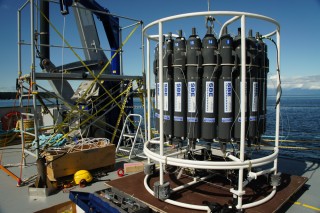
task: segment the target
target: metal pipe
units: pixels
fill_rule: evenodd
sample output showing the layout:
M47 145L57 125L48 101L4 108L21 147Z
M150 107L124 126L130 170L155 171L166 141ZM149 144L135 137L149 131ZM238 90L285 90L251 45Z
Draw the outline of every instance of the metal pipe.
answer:
M121 27L120 30L123 30L134 26L138 24L141 24L143 22L139 21L135 23L124 27Z
M199 179L196 178L192 181L183 185L176 187L172 189L172 192L176 192L182 189L184 189L195 184L200 182L201 181L202 181L212 178L214 175L211 174L211 175L206 176Z
M170 199L163 200L165 201L165 202L182 207L187 208L189 208L199 210L204 210L208 212L211 212L208 206L204 206L188 204L180 202L174 201ZM145 188L150 194L154 196L154 193L150 188L147 182L148 182L149 176L150 175L146 175L144 179L144 184Z
M264 20L270 22L274 24L279 28L280 26L277 21L276 21L273 19L266 16L250 13L239 12L231 11L214 11L216 12L208 11L210 12L207 11L203 12L198 12L181 14L173 16L166 17L155 21L147 25L144 29L144 35L147 36L146 33L147 30L154 25L158 24L160 22L164 23L165 22L172 20L180 19L185 18L197 16L209 16L207 15L220 16L227 15L240 16L245 15L245 16L259 19Z
M159 92L160 100L159 98L160 108L160 116L159 118L160 122L159 126L160 132L159 130L160 138L160 156L163 156L164 150L164 146L163 119L163 113L164 115L163 109L164 103L163 105L164 100L163 95L163 59L162 61L163 53L163 47L162 42L163 44L163 38L162 34L163 34L162 22L159 22L159 66ZM163 165L164 164L160 163L160 185L163 185L164 180L163 177Z
M276 34L278 30L276 30L268 34L261 36L264 38L270 37Z
M251 170L248 174L248 177L252 178L257 179L258 176L273 172L274 171L277 169L274 167L269 169L268 169L257 172L251 172Z
M18 42L18 81L20 81L20 77L22 76L22 70L21 53L21 43L20 45L21 39L21 12L26 6L29 2L29 0L28 0L18 9L17 14L17 25L18 31L17 29L18 35L17 34ZM23 93L23 88L20 88L20 95L22 98ZM22 106L22 99L21 97L19 100L19 105Z
M149 184L148 186L148 181L150 176L148 175L146 175L144 179L144 185L146 190L153 196L154 196L154 191L150 189Z
M18 10L17 15L17 19L18 33L17 38L18 36L18 78L20 78L22 74L21 67L21 46L20 42L21 38L21 15L20 10Z
M50 29L48 21L44 18L44 16L48 18L49 19L50 15L49 2L43 1L41 0L40 3L40 11L42 11L43 15L40 15L40 44L43 44L50 45ZM50 59L50 47L48 46L40 46L40 54L43 60L45 57L46 59Z
M23 131L21 133L21 140L22 152L24 152L25 148L25 144L24 131ZM23 118L23 116L21 116L21 129L23 130L24 125ZM23 162L22 162L24 166L26 166L26 162L24 153L22 153L23 158ZM24 90L21 90L21 93L23 93L22 91ZM20 114L23 115L23 113Z
M150 77L150 41L148 37L147 40L147 77L146 83L147 91L147 100L148 107L147 105L148 113L148 122L147 120L148 126L147 124L148 132L148 136L147 141L150 141L151 139L151 99L150 80L151 80Z
M149 39L155 41L159 41L158 37L160 36L158 35L147 35L149 36L145 36ZM176 38L180 36L176 34L171 34L172 39L173 38ZM169 34L163 34L163 36L168 37L169 37Z
M230 152L226 153L226 157L227 157L232 160L237 162L241 162L242 161L238 158L234 156L230 153L228 153Z
M154 153L147 148L148 144L149 146L149 141L147 141L144 146L144 153L149 157L154 160L159 162L160 163L166 163L166 164L178 166L183 167L193 168L204 169L216 169L220 170L229 169L238 169L243 168L256 167L264 165L272 162L278 155L278 149L275 149L274 153L266 157L252 160L247 160L243 162L237 162L235 161L231 162L209 161L197 161L182 159L163 156L161 156L158 154Z
M119 55L120 53L119 59L120 57L119 61L120 59L120 75L123 75L123 51L122 47L124 46L120 45L120 51ZM119 39L122 44L122 30L120 27L119 32Z
M18 32L17 30L18 34L17 36L18 40L18 59L17 57L18 61L17 61L18 63L18 80L16 81L21 81L20 77L22 76L21 61L21 44L19 44L19 43L21 39L21 15L20 10L18 10L17 15L17 24ZM23 88L20 88L20 97L22 98L19 98L19 104L20 108L22 106L22 102ZM22 144L23 146L23 143Z
M180 202L169 199L166 199L165 202L173 205L179 206L185 208L193 209L197 210L201 210L206 211L210 213L211 211L209 207L208 206L200 205L196 205L185 203Z
M151 114L147 114L146 107L146 79L145 62L144 45L143 28L144 26L142 22L141 23L141 37L142 61L142 69L143 87L143 91L142 89L143 95L143 104L144 122L144 141L147 141L147 135L149 131L148 132L147 126L148 128L147 121L147 115L151 116Z
M169 157L182 154L186 153L186 152L190 150L185 149L184 150L180 150L176 152L168 154L169 155L164 155L167 157ZM194 151L196 151L195 149Z
M18 12L21 12L27 5L30 1L31 0L27 0L18 10Z
M37 44L37 46L42 47L40 46L48 47L59 48L74 49L85 50L83 49L88 50L93 50L95 51L100 50L108 52L114 51L110 49L96 48L85 47L69 46L55 45L49 44L51 45L45 44ZM19 41L21 42L18 42L18 44L29 45L31 45L31 43L23 42Z
M236 16L232 18L225 22L222 26L220 30L219 37L223 36L222 35L222 32L224 32L225 28L230 24L234 22L240 18L242 16Z
M34 157L37 158L37 154L34 153L26 149L24 149L24 153L25 153Z
M36 152L37 160L40 156L39 142L38 131L38 125L39 123L37 113L37 107L36 98L37 90L35 82L36 82L35 75L35 52L34 29L35 29L34 24L34 15L35 17L34 8L34 0L30 0L30 17L31 27L30 25L31 31L31 79L32 79L30 83L32 87L33 100L34 118L34 128L35 134L36 148Z
M240 162L244 162L245 140L245 123L246 103L246 72L246 37L245 39L246 31L246 16L242 14L241 19L241 125L240 146ZM240 194L243 190L243 177L244 173L243 168L239 168L238 187L238 198L237 209L241 209L242 207L242 195Z
M246 204L245 203L242 207L243 209L250 208L256 206L257 206L266 202L269 200L275 195L276 191L276 187L274 185L272 192L266 197L262 199L255 202L250 203Z

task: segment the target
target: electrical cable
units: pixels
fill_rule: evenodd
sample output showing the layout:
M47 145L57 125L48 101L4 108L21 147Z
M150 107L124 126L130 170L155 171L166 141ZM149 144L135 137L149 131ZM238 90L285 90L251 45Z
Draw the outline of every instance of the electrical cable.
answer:
M280 95L278 99L276 101L275 108L279 105L282 95L281 79L280 73L279 58L278 51L278 47L275 41L270 37L263 37L260 39L267 39L271 41L275 46L276 50L276 57L277 55L276 60L277 66L276 70L278 75L279 81L279 87Z

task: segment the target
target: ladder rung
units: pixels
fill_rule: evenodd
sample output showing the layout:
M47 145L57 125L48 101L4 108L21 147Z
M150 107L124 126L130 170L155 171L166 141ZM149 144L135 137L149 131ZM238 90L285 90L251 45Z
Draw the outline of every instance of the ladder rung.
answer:
M136 133L124 133L123 136L124 137L134 138Z
M118 149L123 152L128 152L128 153L132 150L128 150L121 148Z
M32 133L22 130L20 130L20 132L24 132L22 133L32 136L36 137L35 136L35 135L36 134Z
M25 115L34 116L34 114L32 113L22 113L20 114Z

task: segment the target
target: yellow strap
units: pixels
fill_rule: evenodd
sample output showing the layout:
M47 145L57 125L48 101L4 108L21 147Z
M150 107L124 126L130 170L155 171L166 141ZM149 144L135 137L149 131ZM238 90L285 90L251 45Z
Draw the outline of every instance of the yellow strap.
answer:
M114 130L114 132L112 136L111 142L113 145L114 141L117 131L118 128L121 120L122 118L123 113L124 115L124 109L126 105L128 96L129 96L131 87L132 87L132 82L131 80L126 90L126 92L127 92L122 104L122 106L120 110L119 116L117 121L116 126Z

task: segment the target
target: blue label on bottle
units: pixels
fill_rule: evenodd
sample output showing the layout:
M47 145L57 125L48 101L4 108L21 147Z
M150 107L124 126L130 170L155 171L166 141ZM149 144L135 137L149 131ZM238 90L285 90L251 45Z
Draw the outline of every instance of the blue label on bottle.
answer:
M203 122L208 123L215 123L215 118L208 118L204 117L203 120Z
M227 117L229 118L223 118L221 119L222 123L228 123L232 122L233 118L232 120L232 117Z
M198 118L196 117L187 117L187 122L198 122Z
M250 116L249 119L251 121L256 121L257 119L257 117L255 116Z
M231 113L232 111L232 85L231 81L225 81L224 84L224 113Z
M178 116L174 116L174 121L183 121L183 117Z

